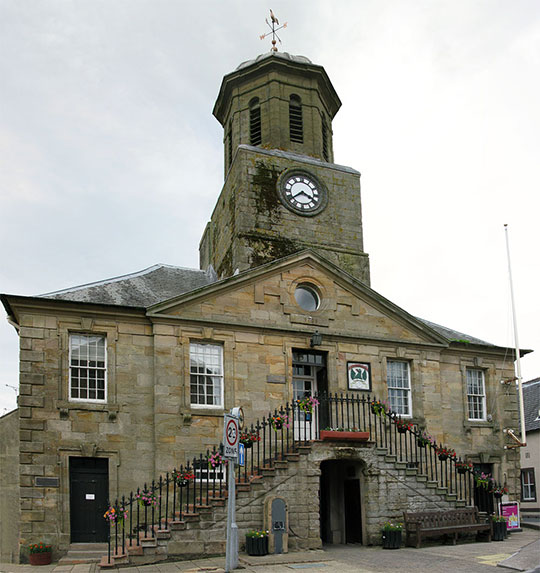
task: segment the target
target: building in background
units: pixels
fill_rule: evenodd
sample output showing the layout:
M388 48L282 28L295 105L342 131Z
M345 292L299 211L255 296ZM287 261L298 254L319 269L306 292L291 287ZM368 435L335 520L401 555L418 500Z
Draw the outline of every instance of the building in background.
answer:
M538 498L537 480L540 473L540 378L536 378L527 382L523 383L523 391L525 415L526 442L527 446L521 449L521 509L524 514L540 514L540 504Z

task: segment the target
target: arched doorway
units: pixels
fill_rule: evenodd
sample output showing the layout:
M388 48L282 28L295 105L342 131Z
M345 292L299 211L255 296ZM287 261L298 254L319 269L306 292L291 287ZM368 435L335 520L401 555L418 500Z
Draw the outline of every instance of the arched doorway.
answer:
M320 516L321 538L323 543L339 544L352 543L363 543L362 526L362 462L357 460L328 460L321 463L320 494Z

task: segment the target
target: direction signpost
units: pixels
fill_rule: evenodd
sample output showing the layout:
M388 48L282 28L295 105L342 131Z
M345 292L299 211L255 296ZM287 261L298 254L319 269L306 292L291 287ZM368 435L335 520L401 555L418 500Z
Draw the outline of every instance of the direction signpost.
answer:
M229 461L228 468L228 504L227 527L226 564L225 569L227 573L232 571L238 567L238 528L235 518L235 465L238 460L239 440L241 417L241 408L233 408L230 414L225 414L224 419L224 428L223 445L224 443L223 457Z

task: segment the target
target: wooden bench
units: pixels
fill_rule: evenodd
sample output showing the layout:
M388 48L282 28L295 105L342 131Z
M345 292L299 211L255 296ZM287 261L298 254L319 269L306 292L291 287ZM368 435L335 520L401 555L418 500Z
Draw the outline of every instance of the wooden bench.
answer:
M408 512L404 512L404 522L406 533L406 545L410 545L411 538L415 536L416 547L419 548L423 538L430 537L435 537L445 535L452 535L453 544L456 544L459 533L468 533L475 532L478 534L482 532L487 533L488 540L491 541L491 525L488 523L480 523L477 508L464 508L444 511Z

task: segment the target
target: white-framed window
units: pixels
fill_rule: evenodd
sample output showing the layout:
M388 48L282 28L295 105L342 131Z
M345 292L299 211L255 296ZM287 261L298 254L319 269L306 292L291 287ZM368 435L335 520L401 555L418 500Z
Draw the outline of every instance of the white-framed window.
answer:
M469 368L466 370L467 386L468 419L482 421L486 420L486 406L485 383L484 371L480 369Z
M106 346L106 339L105 335L71 334L69 338L69 399L73 401L96 402L105 402L107 398Z
M522 501L536 501L536 494L535 473L534 468L525 468L521 470L521 479Z
M220 345L200 343L190 343L190 400L192 406L217 407L223 407L223 347Z
M410 365L408 361L391 360L387 360L387 380L389 404L392 411L404 417L412 417L410 373Z

